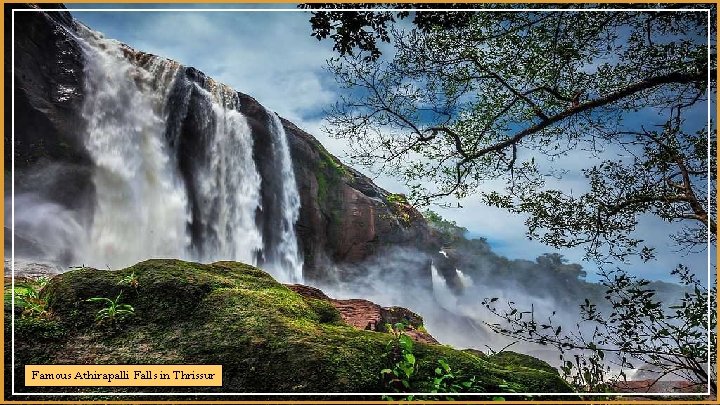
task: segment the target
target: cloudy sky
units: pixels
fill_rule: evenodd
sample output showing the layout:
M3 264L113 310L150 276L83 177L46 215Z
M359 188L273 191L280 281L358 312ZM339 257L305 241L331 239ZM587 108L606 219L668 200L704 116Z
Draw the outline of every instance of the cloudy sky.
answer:
M326 59L334 55L331 42L317 40L310 36L309 13L295 9L293 5L241 5L246 11L228 11L229 5L163 5L159 7L195 9L190 12L159 11L151 10L139 12L119 11L87 11L87 9L118 8L112 5L70 4L74 16L91 28L126 43L135 48L175 60L187 66L192 66L244 93L251 95L263 104L317 137L331 152L342 158L345 150L343 141L329 138L321 129L324 110L337 99L339 91L331 75L324 69ZM481 236L487 239L498 253L510 257L530 260L552 249L537 242L526 240L523 218L498 209L483 206L477 197L469 197L462 202L463 208L455 209L432 208L444 216L469 229L471 236ZM668 240L668 224L654 218L646 218L638 234L658 247L658 260L650 263L632 263L630 267L635 273L650 279L667 279L669 271L681 260L697 269L707 269L707 252L680 259ZM582 261L582 249L560 251L571 261L583 263L592 279L596 266ZM406 192L405 185L390 177L378 177L376 183L393 192ZM219 12L203 12L197 8L225 8ZM273 7L274 11L257 11L261 8ZM132 5L152 9L154 5Z

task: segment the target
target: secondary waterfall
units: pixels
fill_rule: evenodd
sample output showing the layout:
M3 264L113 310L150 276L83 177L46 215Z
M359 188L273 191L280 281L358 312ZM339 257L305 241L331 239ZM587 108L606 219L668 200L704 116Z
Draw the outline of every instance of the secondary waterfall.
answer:
M185 68L174 62L147 54L137 53L116 41L103 38L100 34L80 26L78 40L85 54L83 118L87 121L85 145L94 163L93 183L97 194L86 244L75 253L86 264L96 267L120 268L148 258L169 257L201 261L234 260L262 266L283 282L301 282L303 261L299 254L295 225L299 216L300 203L287 137L278 116L269 111L266 125L273 154L267 157L277 169L279 177L263 179L255 163L253 131L241 111L238 95L228 87L208 79L198 82L189 79ZM272 197L274 208L264 208L263 189ZM263 222L271 224L263 236Z
M204 102L199 103L198 114L204 115L202 121L206 126L203 130L207 135L205 154L196 157L200 162L195 174L199 213L195 220L199 221L204 230L202 257L205 261L209 261L226 258L257 265L257 253L263 248L262 236L255 222L256 211L261 207L260 194L261 179L255 166L252 154L252 141L251 131L246 119L240 112L224 107L213 99L213 94L193 83L194 89Z
M448 286L444 278L439 273L434 263L431 263L431 271L432 291L436 302L442 307L453 312L457 310L458 299L452 292Z
M281 281L297 283L302 281L302 270L303 262L298 253L296 236L294 229L294 225L299 217L300 201L296 183L286 135L279 117L274 113L267 111L270 118L269 128L273 138L274 154L281 171L282 185L279 196L281 212L279 227L280 233L278 243L274 245L269 253L270 265L283 273Z

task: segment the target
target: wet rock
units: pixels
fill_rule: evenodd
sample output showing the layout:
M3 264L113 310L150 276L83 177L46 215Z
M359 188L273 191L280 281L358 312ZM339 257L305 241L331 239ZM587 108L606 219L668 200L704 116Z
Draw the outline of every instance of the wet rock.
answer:
M340 314L343 321L359 330L375 331L383 333L388 332L387 328L399 323L404 324L404 333L416 341L429 344L438 344L437 340L424 329L423 320L421 316L405 308L399 307L383 307L370 301L362 299L331 299L319 289L303 285L295 284L286 286L303 297L326 301L332 304Z

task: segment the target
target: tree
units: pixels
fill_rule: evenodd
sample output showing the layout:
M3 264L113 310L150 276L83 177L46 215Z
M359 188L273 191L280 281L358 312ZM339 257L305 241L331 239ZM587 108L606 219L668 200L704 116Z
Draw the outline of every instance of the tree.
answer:
M429 225L431 230L439 240L443 246L451 246L457 244L460 240L465 239L465 234L467 233L467 229L457 225L455 221L450 221L443 218L435 212L427 209L423 214L423 216Z
M627 11L587 12L527 12L499 11L461 14L467 18L441 18L439 13L416 13L415 28L405 29L392 24L393 14L386 11L357 14L335 11L315 14L314 36L333 38L341 56L328 62L339 84L347 90L328 115L330 134L349 141L352 161L380 172L401 176L411 188L411 200L424 206L448 196L462 198L477 192L489 204L528 214L528 235L555 247L584 246L594 259L621 259L637 254L650 259L654 251L633 236L639 214L651 213L671 222L681 221L689 225L675 237L689 248L706 239L707 229L715 236L714 205L705 202L716 194L707 192L708 131L703 106L708 97L708 78L716 75L714 49L708 67L707 24L706 12L649 12ZM590 190L579 195L553 186L562 174L563 159L578 161L581 149L592 164L582 170ZM394 41L393 57L381 57L372 36ZM481 185L495 179L505 179L505 191L482 191Z
M330 38L334 41L334 50L338 51L340 55L353 55L359 52L364 59L369 61L378 59L382 53L378 46L377 42L390 42L390 26L397 21L409 18L411 9L430 9L437 8L438 4L424 3L415 4L407 3L378 4L374 3L354 3L352 8L361 9L371 9L376 8L378 10L349 12L341 11L348 6L341 3L306 3L299 5L299 8L324 10L312 12L310 20L313 30L312 35L319 40ZM430 11L421 13L414 13L413 23L422 31L428 32L440 26L448 28L466 26L470 19L470 14L461 12L437 12ZM464 4L442 4L441 8L464 8L473 6ZM381 11L382 8L400 9L402 11Z
M669 305L663 302L649 286L650 282L618 270L603 273L601 284L606 288L604 305L610 305L610 311L599 310L598 305L587 299L580 307L581 318L572 329L563 331L563 325L553 321L555 313L546 318L537 316L533 310L525 311L511 303L506 307L500 309L495 298L485 299L483 304L503 322L488 324L495 332L521 340L555 347L561 354L563 374L582 390L603 392L609 388L608 381L611 374L610 364L621 370L620 375L626 378L625 369L645 371L653 377L647 388L669 374L687 381L694 386L708 385L711 392L717 395L717 376L713 366L718 358L714 346L708 352L708 339L716 342L717 313L708 313L708 290L685 266L679 265L672 273L687 290L679 302ZM716 289L712 288L710 299L716 300Z
M555 253L546 253L537 258L536 261L540 269L547 272L552 272L558 275L562 279L571 280L575 280L579 278L583 278L587 275L586 273L579 264L567 264L567 260L561 254Z
M327 130L333 135L349 141L352 161L379 172L401 176L411 188L410 199L421 205L477 194L488 204L527 215L528 235L556 248L584 247L588 258L604 266L626 262L632 255L651 261L655 249L635 234L642 216L654 216L673 224L675 246L690 252L716 243L716 139L714 122L708 128L707 105L716 92L716 51L707 32L716 32L715 11L617 11L516 11L499 9L478 13L381 11L360 13L314 12L313 36L332 39L339 56L329 61L329 68L346 92L329 113ZM633 359L651 364L663 373L675 373L696 382L706 382L707 332L714 331L715 317L707 319L708 290L682 264L672 271L690 291L682 301L668 308L659 302L648 282L619 270L602 272L610 314L601 313L589 300L581 307L582 322L594 325L589 336L563 330L559 325L536 322L532 312L518 308L498 309L493 300L488 307L506 322L494 326L498 332L568 350L590 351L575 364L601 377L599 382L574 373L585 386L602 386L605 353L611 353L623 368ZM561 180L574 174L585 181L580 190L568 188ZM391 51L383 55L378 41L392 43ZM502 189L482 187L499 179L503 181ZM542 257L537 263L554 265L554 257ZM396 22L414 15L412 24ZM717 378L710 376L713 393Z

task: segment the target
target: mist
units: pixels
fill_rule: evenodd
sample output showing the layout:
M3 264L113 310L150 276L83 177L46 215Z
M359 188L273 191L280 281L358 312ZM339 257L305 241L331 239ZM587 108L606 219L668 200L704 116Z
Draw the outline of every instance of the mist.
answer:
M10 258L14 239L14 253L16 258L47 262L65 267L82 264L82 252L78 251L78 246L85 246L87 242L87 229L92 217L93 205L91 201L94 191L89 181L91 169L82 163L59 162L44 159L29 167L24 167L23 162L16 162L15 176L5 175L4 224L6 258ZM14 187L14 201L12 184ZM15 217L13 222L13 208Z
M499 310L510 308L509 303L520 311L532 311L532 315L540 324L550 320L555 327L562 326L562 330L591 335L592 325L580 323L580 306L586 298L598 306L599 311L606 311L610 309L604 299L605 289L601 284L587 282L581 265L567 262L559 253L543 254L534 260L511 260L495 253L484 239L467 239L463 236L452 243L453 247L444 249L435 254L423 252L411 247L390 247L360 263L352 264L336 264L332 274L345 275L315 285L334 299L364 298L383 306L402 306L422 315L427 331L442 343L461 349L470 348L492 354L504 349L532 355L546 361L556 367L560 365L559 351L553 347L526 342L494 332L489 325L503 324L503 319L494 314L484 305L484 301L492 299ZM650 287L656 290L658 299L668 303L677 301L684 291L679 285L654 281Z

